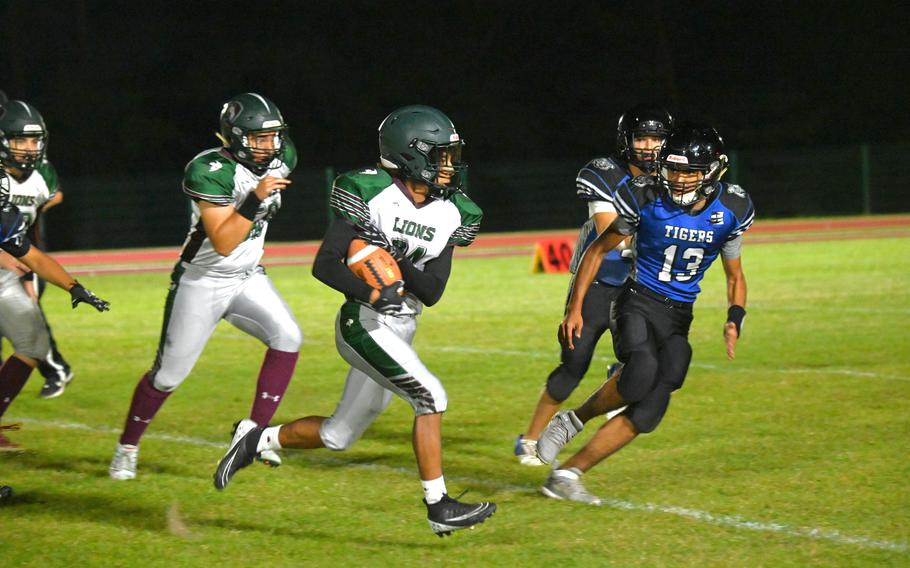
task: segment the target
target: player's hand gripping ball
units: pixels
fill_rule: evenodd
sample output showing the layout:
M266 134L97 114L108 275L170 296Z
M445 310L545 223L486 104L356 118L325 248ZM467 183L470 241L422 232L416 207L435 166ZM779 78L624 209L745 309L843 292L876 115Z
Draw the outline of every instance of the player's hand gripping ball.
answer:
M399 266L389 252L364 240L354 239L350 244L347 253L346 263L355 275L375 289L380 289L402 279L402 275Z

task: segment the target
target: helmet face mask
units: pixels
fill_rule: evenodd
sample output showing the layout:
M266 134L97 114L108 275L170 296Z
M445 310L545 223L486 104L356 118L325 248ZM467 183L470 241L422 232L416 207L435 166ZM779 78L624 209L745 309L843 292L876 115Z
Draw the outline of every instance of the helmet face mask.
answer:
M283 150L287 126L278 108L274 103L262 96L254 93L244 93L235 97L223 105L220 117L220 137L235 159L258 175L264 174ZM274 136L262 136L270 133Z
M33 171L44 159L47 147L48 133L43 117L36 109L27 103L20 101L10 101L0 108L0 161L6 169L13 169L26 173Z
M446 115L434 108L420 105L413 105L396 110L383 121L379 129L380 160L383 167L395 172L398 176L424 184L428 187L428 196L437 199L447 199L464 187L468 167L462 160L463 141Z
M714 191L717 183L727 170L728 159L724 152L723 141L713 128L700 125L682 125L671 133L658 155L657 166L658 183L664 188L670 200L682 207L688 207L711 195Z
M657 155L660 146L670 132L674 123L673 117L664 108L654 105L640 104L627 111L620 117L617 127L617 151L626 161L647 173L654 173ZM648 138L656 139L644 141Z

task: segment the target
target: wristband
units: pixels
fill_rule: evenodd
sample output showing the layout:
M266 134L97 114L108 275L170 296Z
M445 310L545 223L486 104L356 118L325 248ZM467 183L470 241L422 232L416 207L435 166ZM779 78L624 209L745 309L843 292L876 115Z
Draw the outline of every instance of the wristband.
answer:
M735 304L728 307L727 322L729 323L733 323L735 326L738 338L740 335L746 313L744 307Z
M262 202L254 192L250 192L245 199L237 211L241 216L253 222Z

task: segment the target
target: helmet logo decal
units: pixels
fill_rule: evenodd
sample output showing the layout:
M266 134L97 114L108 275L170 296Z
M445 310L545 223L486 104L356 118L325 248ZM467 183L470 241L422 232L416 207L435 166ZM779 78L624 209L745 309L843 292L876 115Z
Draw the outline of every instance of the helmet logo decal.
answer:
M453 132L449 137L449 141L451 142L455 142L460 140L460 138L457 132Z
M263 129L280 127L282 123L278 120L267 120L262 123L262 127Z
M23 132L36 132L40 133L43 132L43 128L38 124L26 124L23 128Z
M684 164L688 164L689 162L687 157L683 155L671 154L667 156L666 161L674 163Z

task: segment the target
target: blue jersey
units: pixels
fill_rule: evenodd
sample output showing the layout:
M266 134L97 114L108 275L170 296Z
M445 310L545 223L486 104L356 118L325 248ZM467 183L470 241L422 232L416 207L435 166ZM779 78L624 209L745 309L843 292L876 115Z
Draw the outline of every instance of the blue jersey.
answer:
M589 218L581 228L570 264L571 273L575 273L586 250L598 235L593 217L596 212L615 212L614 195L619 187L630 182L633 177L624 161L618 157L592 159L580 170L576 178L576 192L579 198L587 203L589 208ZM621 251L614 249L604 255L603 261L594 281L613 286L622 285L628 277L631 269L631 259L622 257Z
M699 283L707 269L717 257L725 244L741 236L754 221L754 207L748 195L740 186L719 182L703 209L692 214L669 200L653 180L642 176L618 189L615 198L616 207L622 219L632 227L636 234L636 282L661 295L681 302L694 302L700 290Z

